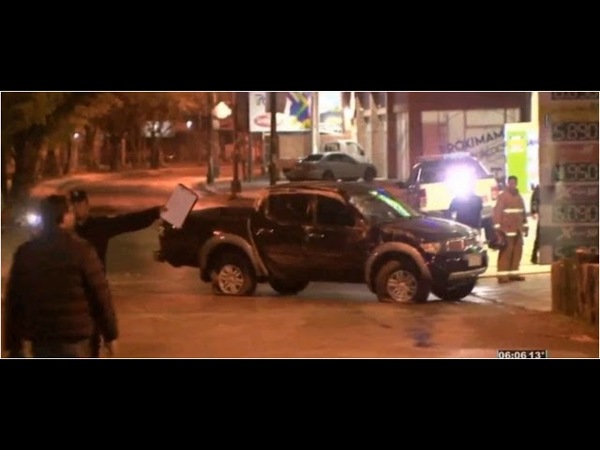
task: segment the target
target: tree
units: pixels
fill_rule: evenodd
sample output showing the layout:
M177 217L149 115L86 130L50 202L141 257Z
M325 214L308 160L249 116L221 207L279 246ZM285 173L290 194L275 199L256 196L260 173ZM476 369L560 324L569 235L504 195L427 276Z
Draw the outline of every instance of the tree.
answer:
M2 145L4 149L13 149L15 157L15 172L10 195L15 200L24 198L35 181L38 158L41 149L46 146L59 146L69 142L74 130L82 126L93 118L107 113L116 101L112 96L101 93L80 93L46 92L22 93L2 93ZM7 193L7 188L3 179L3 193ZM5 157L2 164L6 164Z
M120 153L122 148L121 142L125 138L134 151L140 151L140 137L149 137L151 142L150 168L157 168L161 165L160 139L164 137L164 132L167 128L166 123L184 119L191 113L197 113L207 101L207 93L201 92L184 93L172 92L127 92L114 94L119 100L119 105L111 108L109 112L99 117L94 123L101 128L108 134L111 145L111 169L117 171L121 157ZM142 160L138 153L138 161Z
M2 182L2 194L18 199L26 195L36 179L36 169L42 149L48 149L48 153L61 160L57 155L66 149L67 158L58 171L74 169L72 162L78 161L77 147L72 145L73 132L85 130L84 149L92 154L96 133L102 132L107 134L112 149L111 168L116 171L119 167L126 136L130 142L138 142L145 124L151 123L151 138L152 142L151 167L158 168L161 162L159 143L163 122L180 120L191 113L198 113L208 102L207 93L174 93L170 92L148 93L111 93L43 92L25 93L2 93ZM6 181L7 152L9 148L13 150L15 161L15 173L10 194Z
M3 93L1 98L2 126L2 141L3 153L9 149L13 149L15 160L15 171L10 194L12 198L20 198L34 182L35 167L40 146L43 140L46 129L51 122L50 118L66 100L68 94L62 93ZM2 179L2 192L5 196L8 192L5 177ZM5 173L7 163L6 158L2 158L2 172Z
M137 105L137 110L141 113L141 117L148 133L151 141L150 167L154 169L158 168L161 164L160 139L164 137L164 133L168 128L165 123L178 120L182 120L191 113L200 110L207 101L207 93L198 92L194 93L162 92L154 93L132 93L128 94L129 98L133 105Z

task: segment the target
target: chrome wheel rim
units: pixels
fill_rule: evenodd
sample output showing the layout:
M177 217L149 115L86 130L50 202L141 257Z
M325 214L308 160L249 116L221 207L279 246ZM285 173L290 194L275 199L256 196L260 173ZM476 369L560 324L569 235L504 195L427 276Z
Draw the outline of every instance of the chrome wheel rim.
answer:
M411 272L401 269L392 273L389 277L387 283L387 291L391 298L396 302L409 302L416 296L418 288L418 283L416 277Z
M221 291L228 294L235 294L239 293L244 283L244 276L242 270L238 267L234 265L229 264L222 267L217 275L217 279L218 285Z

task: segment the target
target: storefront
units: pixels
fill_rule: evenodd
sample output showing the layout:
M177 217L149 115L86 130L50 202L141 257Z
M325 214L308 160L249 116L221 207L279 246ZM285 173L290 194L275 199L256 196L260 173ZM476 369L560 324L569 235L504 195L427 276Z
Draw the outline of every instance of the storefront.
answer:
M421 156L458 151L467 151L476 156L500 179L506 176L506 166L504 124L531 121L531 92L377 92L370 93L357 92L356 132L359 143L363 145L378 168L379 175L391 178L406 178L412 166Z

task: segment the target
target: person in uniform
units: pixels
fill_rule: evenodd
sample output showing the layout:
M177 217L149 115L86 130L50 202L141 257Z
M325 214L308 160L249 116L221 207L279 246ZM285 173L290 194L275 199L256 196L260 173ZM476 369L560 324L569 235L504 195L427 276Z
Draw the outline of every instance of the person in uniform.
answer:
M527 218L524 200L517 189L518 181L517 176L510 176L508 179L507 187L499 196L493 211L493 219L495 232L498 234L497 241L504 243L499 250L498 263L498 271L503 273L498 278L498 282L503 283L514 281L523 281L525 278L515 273L503 274L509 272L518 272L523 249L524 238L527 234Z

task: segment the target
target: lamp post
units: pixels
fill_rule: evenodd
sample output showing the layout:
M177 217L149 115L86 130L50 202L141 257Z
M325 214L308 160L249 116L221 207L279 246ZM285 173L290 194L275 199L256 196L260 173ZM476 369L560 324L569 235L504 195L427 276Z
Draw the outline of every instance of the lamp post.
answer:
M239 170L240 160L240 147L238 141L238 132L237 134L238 126L237 118L238 114L238 105L237 92L232 92L233 100L233 111L230 110L230 114L233 114L233 140L234 144L233 149L233 178L231 184L231 197L232 199L236 198L237 194L241 192L242 189L241 186Z
M269 173L270 185L272 186L276 184L278 177L276 163L276 159L278 155L278 146L277 123L277 92L269 92L270 100L270 113L271 117L270 128L270 148Z
M237 124L236 115L232 109L224 102L220 102L215 107L213 111L213 116L220 120L223 120L229 117L233 114L233 140L234 144L233 149L233 179L231 183L231 198L235 198L240 191L241 193L241 184L239 174L239 147L237 144ZM234 108L236 108L235 97L234 93Z
M205 124L207 132L208 149L207 154L207 175L206 182L208 186L214 184L214 177L215 179L214 170L213 145L213 127L212 122L213 108L215 101L216 96L214 92L210 93L208 109L208 116Z

